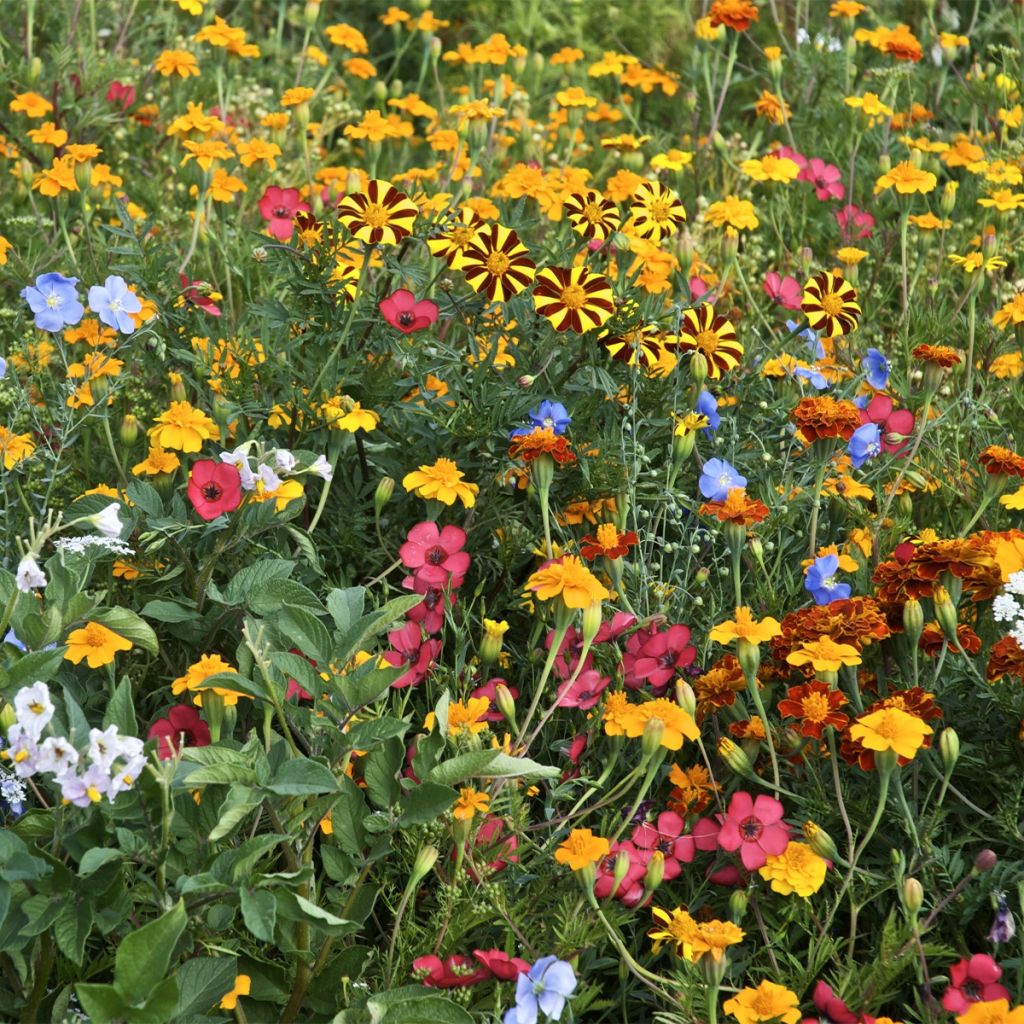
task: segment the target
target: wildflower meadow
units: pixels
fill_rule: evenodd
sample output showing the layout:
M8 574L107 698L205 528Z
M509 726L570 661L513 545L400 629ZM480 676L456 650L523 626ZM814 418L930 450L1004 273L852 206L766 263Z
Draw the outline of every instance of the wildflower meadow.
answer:
M425 0L2 0L0 26L0 1021L51 1024L540 1024L1024 1024L1024 2L1009 0Z

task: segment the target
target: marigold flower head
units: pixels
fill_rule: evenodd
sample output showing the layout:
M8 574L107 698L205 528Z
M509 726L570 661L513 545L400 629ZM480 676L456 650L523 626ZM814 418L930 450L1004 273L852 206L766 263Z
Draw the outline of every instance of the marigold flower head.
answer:
M816 671L835 672L843 665L854 666L861 664L862 659L856 648L850 645L836 643L829 636L821 636L815 641L806 641L798 648L787 656L786 660L791 664L797 666L809 665Z
M535 428L530 432L516 435L510 440L509 455L511 459L521 459L527 462L531 462L543 455L548 455L556 462L562 464L573 464L577 459L570 447L568 439L563 435L557 435L552 427Z
M840 732L849 722L848 716L837 709L849 702L841 691L832 689L826 682L816 680L808 684L789 688L787 698L778 703L779 714L785 717L793 717L800 721L800 731L802 735L821 740L825 727L830 726Z
M555 861L577 871L597 863L610 852L609 839L594 835L590 829L573 829L570 834L555 851Z
M544 601L559 598L567 609L584 609L595 603L611 597L608 591L576 556L565 556L560 559L550 561L531 575L527 583L527 589L534 592L539 600Z
M770 513L769 508L759 500L748 497L744 488L732 488L724 501L704 502L699 509L699 514L713 516L721 522L747 526L754 525L764 520Z
M432 465L421 465L418 470L408 473L401 482L406 491L415 492L418 496L427 500L437 500L448 506L453 505L459 499L466 508L474 506L480 486L464 481L462 472L452 460L440 458Z
M826 396L804 397L792 411L790 417L804 443L811 444L822 439L839 438L848 440L861 425L857 407L852 402L832 399Z
M735 195L728 195L723 199L710 204L705 211L704 220L719 228L727 227L736 230L754 230L760 225L752 203Z
M682 748L684 738L695 742L699 737L699 731L692 717L677 703L666 698L658 698L629 705L629 709L622 714L624 733L628 738L637 738L643 736L649 723L655 720L660 721L663 727L659 743L663 747L669 750L678 750Z
M712 4L708 14L712 26L724 25L736 32L742 32L748 30L751 24L759 20L759 11L756 5L750 0L716 0Z
M131 649L132 642L98 622L89 621L81 628L73 630L67 637L67 649L64 654L65 659L77 665L84 659L90 668L98 668L113 662L118 651L127 651Z
M962 361L959 353L954 349L947 346L927 344L921 344L912 349L912 355L916 358L941 368L948 368L958 364Z
M486 814L489 809L490 795L485 792L478 791L470 787L462 787L452 811L454 819L462 821L470 821L477 813Z
M764 979L756 988L746 987L723 1004L723 1009L741 1024L761 1024L761 1022L780 1021L784 1024L794 1024L801 1019L798 996L785 987Z
M172 401L168 409L159 415L154 426L147 432L153 446L188 453L195 453L200 451L204 441L220 439L220 432L218 426L209 416L186 401Z
M923 170L908 160L894 165L891 169L877 178L874 189L875 194L890 188L902 195L921 194L927 194L933 191L937 184L937 178L933 173Z
M591 561L599 557L605 557L613 560L625 556L631 547L637 543L638 539L637 534L632 531L621 532L613 523L602 523L597 528L594 535L585 535L581 541L580 552L583 558Z
M850 736L869 750L878 752L891 751L904 758L912 759L926 737L932 734L933 730L916 716L898 708L889 707L860 716L849 729Z
M791 841L780 855L769 855L765 863L759 870L761 877L770 882L770 886L773 891L783 895L795 894L806 898L818 891L824 883L829 863L808 845L797 841Z
M753 620L750 607L736 607L735 618L715 626L709 633L709 637L712 641L724 644L741 639L756 645L769 641L780 633L781 629L779 622L770 616L758 621Z
M172 681L171 688L175 696L187 691L193 694L193 704L202 707L203 691L208 690L221 697L226 706L235 706L240 698L253 699L248 695L222 687L206 685L206 680L213 676L223 673L236 673L236 668L216 654L209 655L204 654L186 670L185 674Z

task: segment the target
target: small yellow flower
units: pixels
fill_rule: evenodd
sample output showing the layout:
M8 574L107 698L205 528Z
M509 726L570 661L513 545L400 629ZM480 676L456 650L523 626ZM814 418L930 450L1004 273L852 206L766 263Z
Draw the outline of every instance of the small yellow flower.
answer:
M244 974L236 975L235 983L231 991L224 995L219 1005L219 1009L234 1010L237 1005L237 1001L240 996L248 996L251 989L251 980L249 976Z
M609 839L594 835L590 829L573 829L570 834L558 848L555 853L556 862L569 866L574 872L599 862L610 850Z
M489 809L490 794L476 790L470 787L460 788L460 794L453 808L453 815L457 820L466 821L471 820L477 813L486 814Z
M65 659L78 666L84 658L90 668L98 668L113 662L118 651L129 651L132 646L131 642L100 623L88 621L83 627L72 631L67 638L67 649L64 655Z
M402 481L403 486L407 492L413 492L425 500L437 500L448 506L453 505L459 499L466 508L472 507L476 501L476 496L479 492L479 485L467 482L463 479L464 475L455 462L445 458L440 458L432 465L422 465L416 470L406 474Z
M866 749L879 752L892 751L902 758L913 758L927 736L933 733L933 729L915 716L898 708L884 708L878 711L859 718L850 727L850 737L859 740Z

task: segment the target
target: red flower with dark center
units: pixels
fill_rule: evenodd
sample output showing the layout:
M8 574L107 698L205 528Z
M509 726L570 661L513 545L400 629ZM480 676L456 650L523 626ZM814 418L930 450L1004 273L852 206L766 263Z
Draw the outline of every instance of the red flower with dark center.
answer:
M259 212L268 222L267 228L271 235L283 242L290 240L294 230L294 218L299 211L310 212L310 206L301 200L298 188L282 188L275 186L268 186L259 202Z
M998 983L1003 970L990 955L984 954L976 954L968 959L962 959L949 970L950 983L942 998L943 1007L951 1013L964 1014L973 1002L986 1001L1010 998L1006 988Z
M241 504L241 477L237 468L228 464L212 460L201 460L194 463L191 470L187 491L189 499L199 516L209 522L221 515L235 510Z
M398 550L404 566L412 569L416 578L431 586L441 588L449 585L453 588L460 586L470 565L470 554L461 550L466 540L466 532L460 528L448 524L440 530L435 522L426 521L418 524L409 531L406 542Z
M405 289L399 289L379 303L379 309L388 323L402 332L407 334L422 330L435 323L438 317L438 307L432 300L417 301L413 293Z
M646 683L656 696L665 691L674 677L683 669L692 664L696 657L696 649L690 644L691 632L685 625L675 625L660 633L654 629L637 631L628 639L623 659L624 681L626 686L632 689L639 689Z
M220 317L222 313L220 309L209 297L211 288L208 283L198 280L190 280L183 274L178 274L183 290L182 294L185 300L192 303L211 315Z
M408 621L405 626L390 632L386 635L393 648L382 654L383 661L394 667L408 666L408 670L390 685L397 689L417 685L424 680L432 669L441 650L441 641L434 639L424 640L419 624Z
M412 971L419 976L421 983L426 986L444 989L466 987L491 979L492 973L486 966L482 966L472 957L458 954L447 957L443 961L433 954L417 958L412 962Z
M201 718L197 709L190 705L180 705L171 708L165 718L159 719L149 728L147 739L158 739L157 753L161 760L171 758L185 746L200 747L210 745L211 737L209 727Z
M644 892L643 879L646 873L646 863L641 853L631 841L614 843L607 855L597 864L596 880L594 892L597 899L604 900L613 897L628 907L635 907L642 901ZM616 862L620 853L624 853L629 859L629 867L617 886L615 885Z
M749 871L756 870L765 864L769 855L779 855L785 850L789 842L789 827L782 819L784 811L782 804L774 798L763 794L754 799L746 791L739 791L733 795L718 835L719 847L729 852L739 852L744 867Z
M413 576L403 579L403 588L423 595L424 600L405 614L408 619L420 624L428 634L435 634L440 632L444 624L446 607L450 608L454 606L456 595L452 591L446 595L443 590Z
M530 964L521 958L511 957L502 950L493 949L491 950L473 950L473 957L487 969L488 969L495 978L501 981L513 981L522 973L527 972L530 968Z
M571 685L567 683L563 684L559 691L556 703L561 707L575 707L583 710L587 710L595 706L599 701L602 693L611 681L611 676L603 676L596 668L581 672Z
M503 721L504 716L497 706L496 701L496 688L498 684L506 685L514 701L519 695L518 687L510 686L502 677L494 677L472 690L470 694L470 698L486 698L489 702L489 709L481 715L480 719L491 722Z
M892 399L886 394L876 394L866 408L859 410L861 424L874 423L880 427L880 441L883 450L899 457L905 456L915 427L915 417L909 410L903 409L894 410Z
M692 836L684 833L685 819L673 810L660 813L655 823L644 823L634 828L630 840L640 852L641 858L648 864L655 852L661 852L664 857L664 881L671 881L681 873L683 863L690 863L695 859L696 847Z

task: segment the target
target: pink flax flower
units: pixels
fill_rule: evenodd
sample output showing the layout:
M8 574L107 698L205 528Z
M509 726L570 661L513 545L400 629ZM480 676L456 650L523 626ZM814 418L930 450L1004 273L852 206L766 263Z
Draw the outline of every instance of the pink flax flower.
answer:
M685 824L684 819L674 811L666 811L659 814L655 822L640 824L633 829L631 840L640 853L645 862L649 862L654 853L661 852L664 856L664 881L671 881L681 873L681 864L693 862L696 854L696 846L692 835L684 834Z
M876 423L880 428L880 442L883 450L898 457L905 457L915 426L915 419L913 413L906 409L894 410L892 399L886 394L876 394L866 408L859 411L861 424Z
M259 212L268 222L267 228L270 234L282 242L287 242L293 234L295 215L299 212L310 212L310 206L302 200L298 188L282 188L275 186L268 186L259 202Z
M777 799L763 794L753 798L748 792L738 791L732 797L718 836L719 847L728 852L739 852L743 865L749 872L758 869L765 864L769 855L778 855L784 852L789 842L789 826L783 821L784 807Z
M860 209L852 204L847 204L836 212L836 217L844 243L849 243L857 240L871 237L875 223L875 218L868 212Z
M431 671L441 650L441 641L434 639L423 640L420 626L414 622L407 622L406 625L387 634L391 647L388 651L383 652L382 657L386 663L394 667L408 666L408 670L391 684L395 689L419 685Z
M837 166L826 163L819 158L811 158L798 176L798 180L809 182L814 186L817 198L823 201L833 199L842 200L845 195L845 188L841 181L841 172Z
M408 334L422 330L434 324L438 317L438 307L432 300L417 301L413 293L405 289L399 289L379 303L379 308L386 321L401 332Z
M802 304L802 287L794 278L788 275L784 277L775 271L770 271L765 276L763 283L763 289L776 304L790 310L800 309Z
M631 636L627 642L623 659L624 681L626 686L632 689L638 689L646 683L657 697L665 692L673 679L683 669L692 664L696 657L696 649L690 644L691 632L685 625L674 625L662 632L640 630Z
M459 527L448 525L440 529L435 522L424 521L411 528L406 541L398 551L403 564L412 571L417 579L433 587L442 587L449 585L453 588L460 586L470 565L470 555L462 550L466 540L466 532Z
M646 863L641 853L631 841L616 842L607 854L597 865L594 895L600 900L614 898L627 907L635 907L642 901L644 891L643 880L646 873ZM627 855L629 862L628 869L616 887L615 882L616 862L620 853Z
M954 1014L964 1014L972 1003L982 1001L986 1002L1001 999L1009 999L1008 990L998 982L1003 970L990 955L978 953L967 959L962 959L949 969L950 983L942 998L942 1004L945 1009Z
M567 681L562 684L558 692L557 703L559 707L574 707L583 710L587 710L595 706L599 701L602 693L612 679L608 676L603 676L597 669L589 669L581 672L571 685Z

